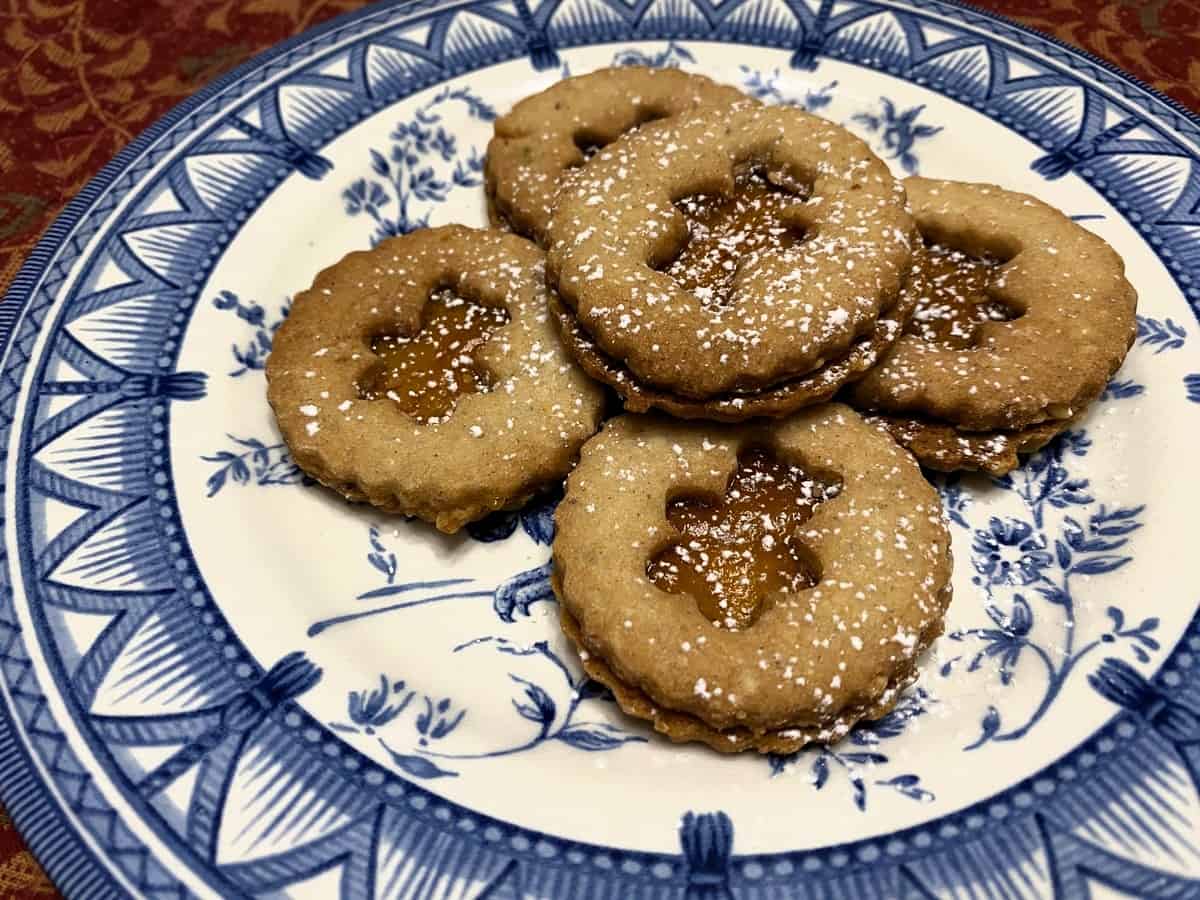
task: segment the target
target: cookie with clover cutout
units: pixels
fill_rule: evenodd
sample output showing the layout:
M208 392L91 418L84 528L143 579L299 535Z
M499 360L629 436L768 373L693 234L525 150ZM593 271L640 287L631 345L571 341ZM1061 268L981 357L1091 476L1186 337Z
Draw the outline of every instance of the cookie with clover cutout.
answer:
M497 509L514 508L567 473L580 447L598 428L604 404L602 389L571 364L548 317L543 253L534 245L514 235L454 225L421 230L382 242L372 250L353 253L317 275L312 287L296 296L289 316L277 333L266 366L268 398L293 459L306 473L349 498L431 522L448 533Z
M647 122L664 119L703 106L721 106L750 99L737 89L678 69L622 65L560 80L545 90L519 101L510 112L496 120L487 151L484 170L489 215L494 225L507 228L543 243L560 184L594 152Z
M780 415L823 400L871 366L897 337L908 310L898 303L915 232L900 185L864 143L839 126L796 109L740 104L718 110L704 109L644 127L605 148L577 172L560 193L549 230L548 268L562 305L557 312L569 348L590 373L614 386L632 409L656 407L684 415L735 420L763 414Z
M553 584L561 606L563 628L578 647L590 675L610 687L623 709L677 741L701 741L721 751L791 752L812 741L835 741L859 721L885 715L915 677L918 656L941 631L951 588L950 540L938 496L909 454L846 406L827 403L776 422L731 426L628 415L612 420L585 446L557 513Z
M1136 335L1136 292L1125 277L1123 261L1107 243L1054 208L1030 196L991 185L907 178L909 203L922 238L913 255L912 270L905 291L917 304L905 333L879 364L846 392L847 401L870 414L928 467L942 470L979 469L999 476L1020 464L1019 456L1040 448L1082 415L1121 365Z

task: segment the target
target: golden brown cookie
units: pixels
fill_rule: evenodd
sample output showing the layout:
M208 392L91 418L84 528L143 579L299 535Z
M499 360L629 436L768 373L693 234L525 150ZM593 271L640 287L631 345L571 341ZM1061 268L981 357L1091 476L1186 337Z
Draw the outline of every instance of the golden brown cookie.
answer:
M911 209L925 243L914 254L914 274L909 287L921 296L909 329L878 367L854 385L848 396L858 408L934 420L970 432L1020 431L1041 423L1066 423L1097 397L1122 362L1135 337L1136 292L1124 276L1124 263L1107 243L1040 200L991 185L940 181L914 177L905 181Z
M591 377L612 387L621 396L626 412L642 412L657 409L679 418L702 419L734 423L757 417L779 418L801 408L829 400L845 385L869 370L898 338L915 305L915 295L902 292L896 304L883 314L870 334L854 343L845 355L808 374L754 393L724 395L703 401L677 396L639 383L629 371L602 353L580 327L574 314L556 297L552 297L550 307L567 350Z
M883 716L914 677L917 656L942 630L950 583L949 537L937 495L909 454L847 407L827 403L773 423L736 426L679 422L655 416L620 416L585 446L558 510L554 551L555 583L567 632L585 653L590 674L612 687L623 707L678 740L701 740L722 750L790 751L811 740L835 740L861 719Z
M296 296L289 316L277 333L267 363L268 397L293 460L307 473L351 499L429 521L448 533L496 509L514 507L567 472L581 444L596 431L602 414L603 392L570 362L546 313L544 255L532 244L516 236L455 225L423 230L385 241L372 250L353 253L318 274L312 287Z
M765 389L808 374L839 358L874 330L882 312L893 306L909 264L913 224L904 207L904 191L864 143L838 126L793 108L739 104L719 109L703 109L639 129L599 152L562 187L549 230L548 268L552 282L591 340L641 384L684 398L702 400ZM769 240L754 239L764 229Z
M496 121L494 136L488 146L484 173L491 221L542 243L560 182L566 172L583 164L588 154L641 125L705 105L727 104L748 98L735 88L718 84L705 77L671 69L631 66L608 68L562 80L543 91L520 101L510 112Z
M902 416L867 415L865 420L882 427L900 444L910 451L924 467L938 471L979 471L995 476L1004 475L1021 465L1020 456L1035 453L1071 425L1074 420L1051 420L1013 431L973 432L960 430L948 424L936 420Z

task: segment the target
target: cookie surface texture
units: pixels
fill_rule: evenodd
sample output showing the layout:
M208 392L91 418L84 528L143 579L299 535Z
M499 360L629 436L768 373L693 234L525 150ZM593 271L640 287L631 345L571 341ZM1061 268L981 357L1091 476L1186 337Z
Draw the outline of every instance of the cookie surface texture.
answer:
M1040 423L1070 420L1098 396L1121 364L1136 334L1136 292L1125 278L1122 260L1106 242L1042 201L992 185L937 181L913 176L905 182L912 211L927 247L914 253L914 268L923 254L949 247L978 261L990 258L992 266L981 289L999 315L972 323L970 341L953 340L965 333L924 335L910 332L901 338L879 366L852 387L850 397L857 407L891 414L933 418L965 431L1021 430ZM936 331L938 309L949 305L930 304L928 291L914 314L914 322Z
M901 186L862 141L835 124L793 108L738 104L728 108L700 110L641 128L599 152L562 188L549 229L548 265L552 282L592 342L643 385L696 401L759 390L814 372L872 332L882 312L894 304L907 271L914 233ZM665 272L702 234L688 225L686 198L736 198L750 174L764 196L791 195L775 212L778 230L803 236L789 245L745 253L729 263L735 270L717 303L707 287L684 287L694 272ZM711 252L729 252L718 240ZM702 257L694 268L707 268Z
M515 235L448 225L390 239L367 251L355 252L318 274L311 288L296 296L290 315L278 331L266 367L269 400L292 457L308 474L353 500L363 500L388 511L421 517L449 533L493 510L515 506L568 471L581 444L597 430L602 412L603 392L570 362L547 315L543 252ZM487 321L493 326L488 334L471 338L469 326ZM430 358L449 361L426 371L419 367ZM385 363L389 347L397 355Z
M517 103L510 112L497 120L488 147L484 172L491 221L542 243L560 182L568 171L583 164L587 150L609 144L628 131L650 121L669 117L702 106L747 101L747 96L735 88L681 70L630 66L609 68L565 79Z
M914 677L916 658L942 630L950 580L949 538L938 497L909 454L847 407L828 403L777 422L744 426L686 423L655 416L626 415L610 421L585 447L559 507L553 553L555 580L567 631L582 650L595 677L611 686L629 713L649 719L676 740L701 740L722 750L797 748L810 740L834 740L861 719L883 716ZM800 590L778 590L763 595L754 617L735 627L707 616L695 591L664 591L652 577L650 562L675 546L709 560L669 519L669 505L684 496L722 497L748 453L764 453L835 488L822 495L806 520L764 533L761 553L793 540L813 576Z

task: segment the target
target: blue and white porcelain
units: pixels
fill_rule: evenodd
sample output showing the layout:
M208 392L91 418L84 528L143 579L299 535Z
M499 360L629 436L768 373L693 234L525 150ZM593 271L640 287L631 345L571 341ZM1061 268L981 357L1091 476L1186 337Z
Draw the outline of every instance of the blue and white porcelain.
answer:
M1076 52L958 5L893 0L437 0L375 6L283 46L189 101L139 139L80 194L36 251L0 308L4 555L0 575L0 796L55 881L71 896L433 898L973 898L1200 897L1200 619L1196 513L1200 508L1200 123L1187 112ZM455 538L351 504L308 482L287 456L264 399L263 362L292 295L343 253L426 223L485 222L479 163L496 114L560 77L616 62L677 66L738 84L768 102L800 104L860 132L898 172L990 181L1045 197L1120 250L1141 297L1138 342L1101 402L1070 432L1008 478L952 477L938 481L954 528L955 597L946 634L923 662L921 680L892 714L834 746L780 758L726 757L658 740L583 677L557 626L546 574L555 498L477 524Z

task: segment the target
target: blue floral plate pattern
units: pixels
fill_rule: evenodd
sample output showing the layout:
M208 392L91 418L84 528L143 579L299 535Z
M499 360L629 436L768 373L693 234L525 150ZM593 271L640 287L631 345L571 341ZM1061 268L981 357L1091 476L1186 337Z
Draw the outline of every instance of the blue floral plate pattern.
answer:
M1190 114L1075 51L953 4L862 0L439 0L374 6L280 47L184 104L138 140L89 185L52 228L0 306L0 425L5 452L0 613L0 796L64 893L90 897L737 898L1200 897L1200 633L1194 459L1200 424L1200 131ZM803 105L858 131L901 173L990 181L1042 195L1115 244L1141 297L1138 340L1126 364L1087 418L1010 477L938 479L954 532L956 596L946 634L923 661L921 681L890 715L831 747L784 757L725 757L655 739L583 675L557 627L546 572L556 496L476 524L455 539L351 505L308 483L280 442L264 399L263 364L292 294L341 254L429 223L484 223L480 157L498 111L567 74L630 63L684 67L736 84L767 102Z

